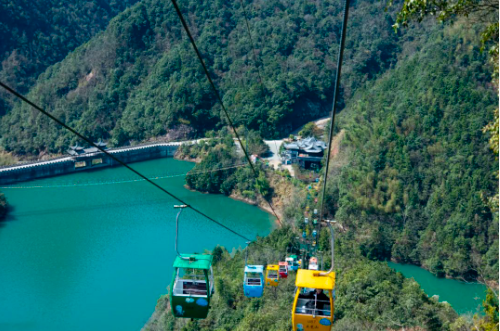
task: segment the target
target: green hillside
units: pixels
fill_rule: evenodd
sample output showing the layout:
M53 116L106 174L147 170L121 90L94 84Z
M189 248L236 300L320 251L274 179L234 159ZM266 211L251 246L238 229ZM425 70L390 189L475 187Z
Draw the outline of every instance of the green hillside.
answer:
M167 134L175 135L176 131L187 125L194 130L194 135L203 135L204 131L219 128L226 123L217 104L169 1L145 0L114 18L106 30L73 52L63 61L51 67L39 77L29 96L69 124L95 139L104 138L117 145ZM244 125L268 138L286 134L293 128L311 119L329 113L340 27L341 5L338 1L311 3L307 1L274 1L246 2L266 93L262 95L241 9L238 2L182 2L182 8L189 21L197 42L236 125ZM405 44L416 38L416 31L394 34L392 14L385 11L385 4L377 1L363 1L352 4L342 88L342 98L351 98L355 90L384 72L396 63ZM74 137L54 126L24 105L17 105L11 114L3 117L0 130L2 146L9 151L37 154L41 151L62 152Z
M428 298L415 283L395 273L380 261L389 260L420 265L437 275L473 281L498 281L498 214L487 200L498 193L497 160L482 129L493 120L499 97L492 83L497 79L486 52L481 52L480 34L485 25L476 22L463 29L465 22L437 24L429 19L394 33L396 9L378 1L367 0L352 3L341 86L341 110L335 130L337 142L325 198L327 216L337 220L340 229L338 237L336 330L438 330L463 331L472 329L471 321L464 321L448 306ZM143 0L115 17L103 31L40 74L27 96L91 139L107 139L111 147L152 139L178 139L208 136L219 138L180 150L182 157L200 159L186 179L190 187L204 192L234 194L253 201L262 197L278 202L285 226L252 246L252 258L257 263L275 263L293 243L307 208L319 208L320 193L285 172L271 170L260 164L256 180L248 168L228 168L241 160L224 118L190 44L169 1ZM253 154L266 151L259 138L287 137L291 130L330 111L341 23L341 1L245 1L259 58L255 61L239 1L180 1L180 5L217 86L237 128L246 134ZM170 314L166 296L159 299L157 310L144 330L289 330L293 276L285 281L275 294L268 291L262 299L244 300L242 293L242 252L233 255L217 247L216 251L216 298L208 319L199 322L175 321ZM0 120L0 145L8 152L29 156L62 152L77 139L26 105L18 104ZM498 305L492 295L488 316L490 326L498 322ZM258 84L256 64L262 73L265 92ZM325 230L319 243L324 252L328 250ZM228 166L217 174L208 170Z
M78 1L43 0L39 1L15 1L7 0L0 2L0 11L2 19L0 21L0 79L18 90L22 93L26 93L35 82L39 74L43 72L49 66L62 60L70 52L105 28L109 21L116 15L138 0L131 0L118 1L110 0ZM0 114L4 114L11 108L14 100L1 90L0 95Z
M431 33L428 43L408 43L402 51L406 56L384 74L357 91L339 116L336 132L343 132L344 137L340 144L340 153L334 158L327 190L327 213L330 218L335 217L356 241L361 254L373 260L392 260L420 265L437 275L470 280L498 280L498 215L493 213L485 199L496 194L498 182L494 172L499 163L488 146L488 136L482 133L482 128L493 119L493 111L498 99L489 87L491 68L484 65L486 54L480 53L478 47L469 46L474 34L459 31L455 25ZM205 192L231 194L253 200L258 199L259 192L250 169L244 168L202 173L208 170L222 168L244 161L237 158L232 138L220 132L222 144L217 145L215 140L181 149L181 154L202 158L185 180L190 187ZM267 172L267 177L274 187L265 191L268 198L274 195L276 201L286 200L284 207L285 222L302 227L305 208L320 209L319 203L314 203L313 197L321 198L318 192L311 192L295 181L292 200L281 195L279 173Z
M341 240L337 242L339 249L335 263L337 274L336 288L335 319L334 329L347 331L368 330L399 330L403 328L421 327L425 330L460 330L461 320L448 304L439 303L425 294L414 280L406 279L382 263L370 261L357 254L351 249L348 241ZM267 287L262 298L245 298L243 294L243 277L244 255L241 251L236 252L233 258L225 249L218 247L213 251L215 263L215 295L207 319L193 322L186 319L175 319L170 310L167 296L161 297L158 301L155 313L142 331L165 331L169 330L198 331L216 330L221 331L286 331L291 330L291 310L295 288L295 274L291 273L288 279L281 280L277 290ZM250 246L249 262L254 263L274 263L281 257L280 253L297 244L294 240L295 234L288 228L273 231L267 238L261 238ZM326 231L320 247L327 252L329 243ZM325 263L329 266L330 258Z
M329 212L360 237L360 244L365 255L375 259L394 259L401 262L421 264L437 275L473 279L480 275L490 279L498 279L498 215L493 215L483 198L494 195L499 187L495 173L498 163L488 145L488 136L482 133L482 128L493 119L493 111L498 99L488 86L491 79L490 68L484 66L486 55L479 52L478 47L470 44L472 33L463 33L456 26L432 33L430 42L419 46L417 51L377 80L358 92L340 117L338 128L345 131L345 138L341 146L342 154L338 157L347 159L344 165L336 168L329 184Z

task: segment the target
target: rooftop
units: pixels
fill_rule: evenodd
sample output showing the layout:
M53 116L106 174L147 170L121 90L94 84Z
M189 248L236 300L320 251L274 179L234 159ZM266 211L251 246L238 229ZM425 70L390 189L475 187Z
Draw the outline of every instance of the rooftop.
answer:
M266 268L266 270L279 270L279 266L277 265L267 265Z
M95 145L99 147L99 148L93 146L86 148L83 147L78 145L78 143L77 142L74 146L70 146L70 149L66 151L72 156L78 156L78 155L94 153L100 152L100 148L105 149L106 149L106 147L107 143L103 142L102 139L97 142L95 142Z
M324 151L327 147L325 142L315 139L317 138L311 137L307 137L307 138L296 141L289 144L284 144L285 149L290 150L302 150L307 153L320 153Z
M92 147L84 149L84 152L87 153L92 153L99 152L101 151L97 148L95 147Z
M206 269L206 270L210 269L212 262L212 255L208 254L181 254L182 257L188 257L190 260L185 260L177 256L173 264L174 268L179 268L202 269Z
M73 146L70 146L71 151L72 150L79 151L84 149L83 147L78 145L78 143Z
M244 271L246 273L252 272L259 273L263 273L264 267L263 265L246 265Z
M321 271L311 270L299 269L297 273L296 280L296 286L298 287L313 288L329 290L333 289L335 286L335 274L336 273L332 272L324 276L320 276Z

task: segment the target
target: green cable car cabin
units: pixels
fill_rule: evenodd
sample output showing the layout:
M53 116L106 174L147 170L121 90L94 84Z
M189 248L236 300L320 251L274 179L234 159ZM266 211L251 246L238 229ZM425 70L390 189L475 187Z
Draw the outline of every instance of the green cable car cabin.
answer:
M203 319L207 317L210 306L210 300L214 291L214 286L212 266L212 256L207 254L181 254L174 260L174 272L172 282L170 288L170 303L172 312L174 316L180 318Z

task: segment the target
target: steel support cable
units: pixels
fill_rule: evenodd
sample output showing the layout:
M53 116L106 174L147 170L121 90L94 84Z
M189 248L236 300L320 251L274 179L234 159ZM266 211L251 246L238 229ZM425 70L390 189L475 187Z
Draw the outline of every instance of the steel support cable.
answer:
M254 59L254 63L257 70L260 85L263 96L263 99L265 96L265 86L264 86L262 77L260 69L257 63L257 59L258 59L255 45L251 32L248 19L248 13L243 3L243 0L239 0L240 4L242 8L244 18L246 26L247 33L250 40L251 46L253 51ZM279 149L277 145L276 140L273 140L277 152L279 155ZM261 115L262 117L262 112Z
M124 162L94 143L92 140L84 136L49 113L19 93L2 82L0 82L0 85L9 92L45 115L72 133L92 146L98 149L103 153L126 168L171 197L185 205L214 223L224 228L230 232L248 241L251 240L207 215L203 212L185 202L181 199L168 191L134 169Z
M257 70L258 76L262 92L264 98L265 94L265 88L264 88L262 76L258 65L257 64L257 55L255 46L251 33L249 25L248 16L247 12L243 3L243 0L239 0L240 3L242 8L247 31L250 41L254 56L254 63Z
M0 186L0 189L34 189L57 188L69 188L80 187L97 186L108 185L123 184L139 182L143 182L145 179L120 179L113 181L103 181L93 182L79 183L79 182L71 184L66 183L51 185L20 186ZM244 163L226 167L223 167L206 171L191 172L171 175L157 176L148 177L152 180L157 180L173 178L178 177L185 177L188 175L195 175L207 173L212 172L224 171L230 169L247 166L246 162Z
M257 179L258 174L247 152L244 148L238 133L233 123L218 91L212 79L204 61L197 47L193 37L181 12L176 0L171 0L172 3L180 20L183 27L189 38L193 48L203 68L205 74L213 90L217 100L221 106L222 109L234 133L255 176ZM265 199L264 199L271 209L278 222L282 226L281 221L273 207L271 203Z
M319 217L320 217L320 222L324 215L324 208L326 191L328 172L329 167L330 163L330 157L333 134L333 130L335 125L335 117L337 109L338 92L341 74L341 70L344 50L346 33L348 16L349 6L350 0L345 0L344 6L342 27L340 45L337 63L337 68L335 81L334 88L334 92L332 108L331 120L329 134L329 139L326 159L326 163L324 179L322 194L322 199ZM319 236L319 233L316 235Z

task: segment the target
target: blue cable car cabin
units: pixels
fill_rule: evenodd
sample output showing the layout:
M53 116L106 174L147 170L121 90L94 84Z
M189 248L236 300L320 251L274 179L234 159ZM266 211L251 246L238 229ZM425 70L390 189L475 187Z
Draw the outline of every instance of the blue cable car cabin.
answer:
M296 271L298 270L299 266L299 264L297 260L297 256L295 255L290 255L290 256L286 258L287 265L289 270Z
M243 286L245 297L260 297L263 295L264 283L264 265L246 265L244 271L244 282Z

